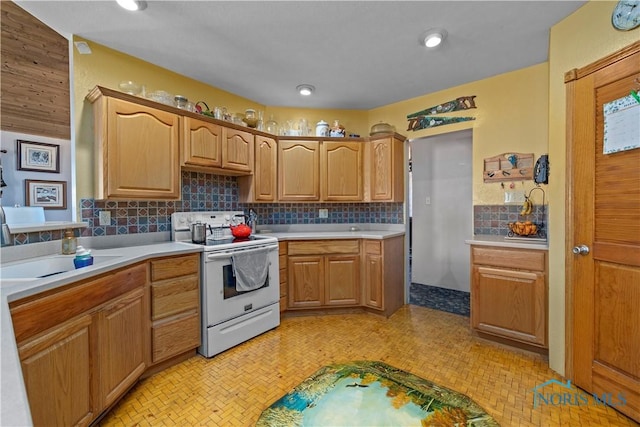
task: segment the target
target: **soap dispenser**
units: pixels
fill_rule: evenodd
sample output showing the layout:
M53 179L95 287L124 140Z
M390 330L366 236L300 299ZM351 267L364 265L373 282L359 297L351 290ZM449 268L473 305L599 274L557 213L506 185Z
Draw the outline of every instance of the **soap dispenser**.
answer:
M76 253L77 245L77 240L72 229L65 230L65 232L61 242L62 250L62 254L67 255L71 255Z

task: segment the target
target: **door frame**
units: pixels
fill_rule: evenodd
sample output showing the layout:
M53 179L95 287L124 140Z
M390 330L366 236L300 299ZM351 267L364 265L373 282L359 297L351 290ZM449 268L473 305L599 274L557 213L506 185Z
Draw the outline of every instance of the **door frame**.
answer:
M573 327L574 289L575 283L573 271L573 261L575 257L571 250L574 243L574 234L576 226L574 220L577 209L577 202L574 196L574 186L576 182L574 165L572 161L576 146L574 142L573 124L574 118L574 99L576 82L581 78L598 71L608 66L640 51L640 41L634 43L581 68L571 70L565 73L564 78L566 93L565 97L566 101L566 177L565 224L566 228L565 239L565 378L574 378L573 353L573 344L574 338Z

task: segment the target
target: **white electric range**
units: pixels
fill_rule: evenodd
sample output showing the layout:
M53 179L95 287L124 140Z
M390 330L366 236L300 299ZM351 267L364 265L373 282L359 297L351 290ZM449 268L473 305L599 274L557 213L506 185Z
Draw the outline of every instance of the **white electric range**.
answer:
M239 222L244 222L243 211L207 211L205 212L177 212L172 214L172 240L202 247L201 268L201 305L202 343L197 352L207 357L211 357L258 335L276 327L280 324L279 289L278 240L274 237L263 235L252 235L246 239L234 239L229 226L233 223L234 219ZM255 283L251 290L247 291L238 286L234 272L234 255L247 257L255 255L256 260L264 260L265 252L268 264L268 273L264 283ZM207 235L205 243L193 243L191 239L192 225L198 222L207 224Z

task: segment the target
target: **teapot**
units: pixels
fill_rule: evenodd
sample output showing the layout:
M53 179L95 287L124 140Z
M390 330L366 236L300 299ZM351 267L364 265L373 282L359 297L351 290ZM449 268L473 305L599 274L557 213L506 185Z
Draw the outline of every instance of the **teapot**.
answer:
M251 227L242 222L237 225L230 225L230 229L232 234L235 238L247 238L251 235L252 231ZM239 222L234 218L233 222ZM244 217L244 215L235 215L238 216Z

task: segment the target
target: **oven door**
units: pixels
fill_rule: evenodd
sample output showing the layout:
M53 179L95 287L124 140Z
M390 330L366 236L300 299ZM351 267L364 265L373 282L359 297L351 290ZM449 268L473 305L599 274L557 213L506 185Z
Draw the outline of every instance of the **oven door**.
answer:
M238 251L264 250L265 246L252 247L240 249L234 249L216 252L203 252L203 259L204 263L202 284L203 312L203 320L207 326L212 326L275 303L279 303L279 281L278 244L267 246L269 267L267 281L259 288L251 291L243 292L237 292L235 278L233 274L232 255Z

